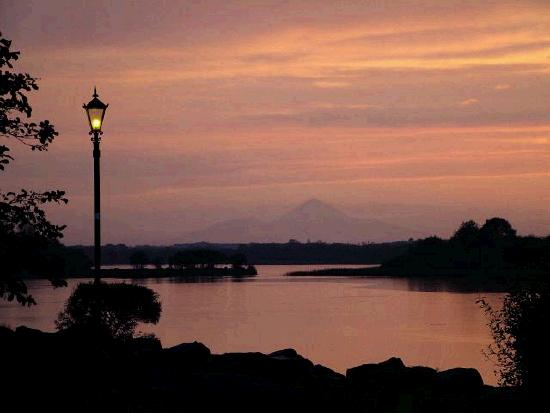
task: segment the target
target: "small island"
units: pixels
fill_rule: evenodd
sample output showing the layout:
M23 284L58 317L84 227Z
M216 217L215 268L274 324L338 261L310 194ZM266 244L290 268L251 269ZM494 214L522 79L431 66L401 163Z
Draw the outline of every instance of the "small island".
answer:
M101 278L154 278L197 277L247 277L257 275L257 269L252 265L245 266L224 266L220 267L216 266L194 267L188 268L176 268L172 267L160 268L119 268L101 269Z
M129 253L126 261L102 268L100 272L101 278L123 278L127 279L136 278L174 278L251 277L257 275L257 269L249 263L246 255L238 252L226 252L208 248L198 248L178 249L165 257L148 255L147 250L137 247ZM72 247L67 247L61 244L55 244L47 250L37 252L31 271L23 274L23 278L54 278L62 276L66 278L91 278L93 274L91 266L91 259L86 250Z

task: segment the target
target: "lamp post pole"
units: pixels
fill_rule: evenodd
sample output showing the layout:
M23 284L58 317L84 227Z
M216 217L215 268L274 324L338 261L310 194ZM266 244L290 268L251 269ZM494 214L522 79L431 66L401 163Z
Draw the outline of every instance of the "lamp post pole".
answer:
M100 283L101 261L101 224L100 217L101 219L100 210L100 131L93 131L92 134L93 149L94 169L94 283Z
M94 281L96 284L100 282L101 274L101 230L100 221L101 217L100 212L100 146L101 136L103 133L101 129L105 114L108 105L99 100L96 88L94 88L93 98L89 103L82 105L86 112L90 128L91 140L93 144L94 174Z

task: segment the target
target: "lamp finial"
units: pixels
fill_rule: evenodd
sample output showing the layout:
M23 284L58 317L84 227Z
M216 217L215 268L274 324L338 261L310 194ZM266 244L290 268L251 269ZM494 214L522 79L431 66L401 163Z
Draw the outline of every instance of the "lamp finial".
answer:
M98 97L97 91L96 90L96 86L94 86L94 92L93 97Z

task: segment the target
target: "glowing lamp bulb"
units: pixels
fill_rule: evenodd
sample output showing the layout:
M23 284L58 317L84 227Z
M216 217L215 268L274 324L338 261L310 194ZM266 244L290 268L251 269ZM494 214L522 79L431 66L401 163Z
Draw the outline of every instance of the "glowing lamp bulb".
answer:
M101 120L97 118L93 119L92 118L91 125L93 130L100 130L101 128Z

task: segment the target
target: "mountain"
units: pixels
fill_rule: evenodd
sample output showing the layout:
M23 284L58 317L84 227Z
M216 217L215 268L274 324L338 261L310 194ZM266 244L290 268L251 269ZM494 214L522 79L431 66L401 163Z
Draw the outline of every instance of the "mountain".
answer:
M290 239L301 241L350 242L354 243L367 242L382 242L403 240L425 236L423 233L404 227L390 224L374 219L359 218L350 216L328 204L313 198L272 221L266 222L254 218L231 220L217 223L202 230L189 233L184 237L185 241L201 241L225 243L246 242L286 242Z

